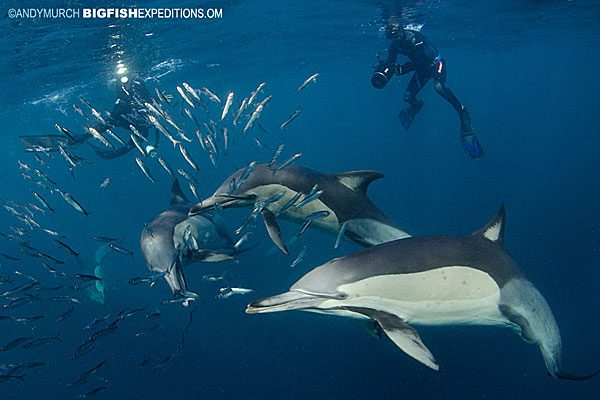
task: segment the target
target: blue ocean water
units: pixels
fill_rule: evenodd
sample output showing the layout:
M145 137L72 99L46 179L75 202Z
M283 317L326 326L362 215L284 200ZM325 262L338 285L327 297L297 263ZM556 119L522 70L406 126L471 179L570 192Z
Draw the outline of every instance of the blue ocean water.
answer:
M39 154L46 167L24 150L18 136L56 134L56 122L80 134L91 117L80 96L102 112L113 108L116 64L120 60L144 79L149 89L160 88L180 102L176 87L185 81L195 88L208 87L222 98L231 90L237 96L232 110L262 82L267 82L262 95L273 95L256 125L246 136L226 118L232 142L228 154L220 154L215 168L194 137L189 149L199 165L199 194L206 198L234 171L254 161L268 162L280 142L286 144L282 159L301 152L300 164L326 173L368 169L384 172L385 178L370 185L369 196L392 220L412 234L467 234L483 226L503 203L507 209L506 248L550 304L562 332L564 365L569 372L583 374L599 369L599 220L600 83L597 78L600 37L600 5L594 1L505 1L500 3L469 1L261 1L178 2L177 7L222 8L222 19L8 19L8 9L23 7L22 2L3 2L0 119L4 129L0 167L3 204L35 202L32 191L42 194L57 211L33 214L40 227L60 232L66 242L84 257L92 257L101 244L92 235L112 236L134 256L112 252L104 259L105 306L91 301L84 292L68 288L76 281L47 272L41 261L71 275L80 272L77 259L56 246L42 229L27 227L5 208L0 211L0 252L19 259L0 258L0 275L12 281L1 284L0 293L32 281L22 274L32 275L44 288L62 286L59 290L26 291L37 298L24 305L0 310L0 316L16 317L0 321L0 347L19 337L47 337L59 334L60 340L34 349L19 347L0 352L0 368L40 360L48 365L15 371L24 377L0 383L3 399L72 398L104 386L97 398L165 398L418 399L598 398L600 379L573 383L548 378L539 350L509 330L492 327L418 327L421 337L441 366L436 373L408 357L387 338L373 339L353 320L308 313L244 314L246 303L285 291L307 271L329 260L361 249L348 241L332 251L335 237L310 229L290 246L290 257L276 252L260 224L251 239L260 244L233 262L190 265L185 271L190 288L201 295L188 309L178 304L160 305L172 295L162 280L152 287L128 285L128 278L149 275L138 246L143 224L168 206L171 178L153 159L146 160L157 183L147 180L135 163L136 150L114 160L102 160L85 144L69 151L92 162L76 166L72 177L60 153ZM480 160L466 158L458 140L459 124L455 113L428 83L419 96L426 104L407 132L397 121L409 75L396 78L382 91L369 84L377 54L389 45L381 30L383 9L399 8L406 23L424 24L422 31L446 57L449 86L470 110L474 128L487 154ZM99 339L93 351L73 359L74 350L96 330L83 329L92 319L144 307L144 312L121 320L116 330ZM58 196L22 177L19 160L47 175L91 212L86 218ZM11 227L24 228L24 242L65 262L58 264L23 253ZM163 136L158 152L175 168L192 169ZM26 7L104 7L106 2L33 2ZM224 210L227 225L234 231L251 210ZM107 363L83 386L70 386L82 373L106 359ZM253 294L217 299L221 287L253 288ZM303 113L283 131L278 127L299 105ZM282 222L283 236L291 239L300 226ZM139 7L176 7L169 2L136 2ZM307 249L303 261L293 269L289 266L304 245ZM320 75L300 93L295 89L314 72ZM187 121L178 105L170 110L176 121ZM52 301L57 295L77 297L80 303ZM221 106L206 101L207 109L219 119ZM58 323L56 318L74 305L73 316ZM21 323L14 318L43 315L41 320ZM206 274L224 275L223 281L205 281ZM73 103L84 109L86 119L74 112ZM162 364L180 346L185 332L184 349ZM114 2L110 7L133 7L130 2ZM146 314L159 311L159 319L147 319ZM107 188L99 188L107 177L112 181ZM190 311L196 309L188 330Z

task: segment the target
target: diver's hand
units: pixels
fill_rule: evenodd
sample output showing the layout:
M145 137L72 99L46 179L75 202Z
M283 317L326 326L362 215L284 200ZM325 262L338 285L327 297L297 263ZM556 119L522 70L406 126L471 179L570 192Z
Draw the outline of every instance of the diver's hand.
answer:
M393 67L394 70L396 75L402 75L402 66L396 63L395 63Z

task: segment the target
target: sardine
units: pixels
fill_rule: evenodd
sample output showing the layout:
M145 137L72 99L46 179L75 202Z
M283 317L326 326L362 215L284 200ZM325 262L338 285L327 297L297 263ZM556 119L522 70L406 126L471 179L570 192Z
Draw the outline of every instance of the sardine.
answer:
M256 97L262 90L266 84L266 82L263 82L259 84L259 85L251 94L246 104L246 106L250 106L254 101L256 98Z
M107 140L96 128L92 127L87 127L88 133L89 131L92 136L92 137L99 141L107 147L114 150L114 145Z
M58 189L56 189L64 200L76 210L82 213L86 216L90 215L89 214L74 197L70 194L62 191Z
M301 107L297 107L297 109L280 125L280 129L282 130L286 127L299 116L302 111L302 109Z
M297 153L291 157L273 171L273 175L274 174L286 168L292 164L302 156L302 154L301 153Z
M308 78L298 87L296 91L299 92L301 91L307 86L311 83L317 82L316 81L316 79L319 75L319 73L315 73Z
M186 94L183 89L179 86L176 87L176 88L178 92L185 102L193 108L195 108L195 104L192 101Z
M181 153L184 158L188 163L191 167L197 171L199 171L199 169L197 165L194 160L193 160L185 147L180 143L179 145L179 149Z
M155 183L155 181L150 172L148 168L141 158L137 157L136 158L136 162L138 166L142 171L143 173L147 178L149 180L153 183Z
M55 212L55 209L52 208L43 197L36 192L33 192L33 194L43 207L51 211L51 212Z
M203 87L201 90L202 93L208 96L211 101L216 102L219 104L221 104L222 103L220 99L216 94L206 87Z
M302 261L306 251L307 247L308 246L303 246L298 255L296 259L291 263L290 267L293 268L295 267Z
M221 121L225 118L228 113L231 106L233 102L234 93L233 92L229 92L227 96L226 100L222 113L221 117Z

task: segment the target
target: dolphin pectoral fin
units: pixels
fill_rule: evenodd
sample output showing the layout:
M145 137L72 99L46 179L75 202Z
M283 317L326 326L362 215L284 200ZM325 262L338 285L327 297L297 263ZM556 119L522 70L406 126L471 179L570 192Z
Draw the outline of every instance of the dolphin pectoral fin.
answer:
M179 251L164 276L172 291L175 294L182 291L187 291L187 286L181 262L179 256Z
M368 319L370 320L364 320L360 322L362 326L369 335L377 339L381 339L382 337L382 326L375 321L373 320Z
M439 367L430 351L423 343L417 331L408 325L398 316L381 311L371 309L355 307L345 307L347 310L364 315L376 321L391 340L403 351L408 355L413 358L432 369L437 371Z
M288 255L289 252L281 235L281 231L279 226L273 213L267 209L265 207L261 212L265 226L270 238L273 242L284 254Z
M210 250L201 250L194 252L190 258L195 261L206 262L219 262L236 259L233 255L228 254Z

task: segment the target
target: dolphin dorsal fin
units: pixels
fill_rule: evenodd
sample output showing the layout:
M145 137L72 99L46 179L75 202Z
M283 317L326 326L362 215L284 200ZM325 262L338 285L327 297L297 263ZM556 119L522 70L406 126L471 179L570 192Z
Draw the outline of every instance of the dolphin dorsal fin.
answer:
M181 188L179 182L177 178L174 178L172 184L171 192L170 205L175 205L185 203L189 203L189 201L186 197Z
M482 228L472 234L474 236L480 236L485 238L502 246L503 246L504 242L505 220L505 208L503 204L496 214L495 217Z
M343 173L333 174L338 179L340 183L352 190L366 193L370 183L378 179L383 178L384 175L378 172L374 171L366 170L360 171L352 171Z

